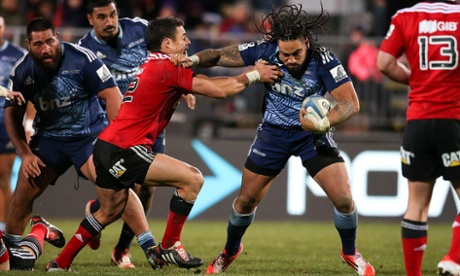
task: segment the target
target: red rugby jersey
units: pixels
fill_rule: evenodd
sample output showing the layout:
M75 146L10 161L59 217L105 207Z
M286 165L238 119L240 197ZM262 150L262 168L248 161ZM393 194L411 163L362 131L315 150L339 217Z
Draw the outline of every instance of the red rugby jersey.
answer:
M459 63L460 55L460 5L454 3L436 2L421 2L412 7L399 10L392 18L389 30L379 49L398 58L404 53L410 65L411 74L410 81L409 104L407 112L407 120L441 118L460 119L460 67Z
M157 137L167 125L180 99L182 94L186 94L191 91L194 72L189 68L184 68L179 66L175 66L170 60L167 54L160 52L155 52L150 54L131 83L126 93L118 115L112 120L107 128L100 134L98 138L122 148L127 148L138 145L144 145L151 149Z

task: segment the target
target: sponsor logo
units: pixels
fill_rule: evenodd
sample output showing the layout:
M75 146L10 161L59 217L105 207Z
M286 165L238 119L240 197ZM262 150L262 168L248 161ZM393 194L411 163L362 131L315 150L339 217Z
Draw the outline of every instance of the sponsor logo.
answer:
M401 161L403 164L410 165L411 163L411 158L413 158L415 156L413 152L410 152L403 149L403 147L401 147L400 150L401 157Z
M112 168L109 169L109 171L114 177L118 179L119 178L126 172L127 168L122 165L122 162L123 164L125 160L122 158L113 165Z
M443 161L443 165L446 167L451 167L460 166L460 151L456 151L456 152L445 153L441 155L441 157Z
M458 22L441 21L433 20L423 20L419 22L419 34L429 33L427 34L429 34L440 31L450 31L454 32L458 30L457 29Z
M27 85L25 86L29 85L34 84L34 81L29 75L24 82L24 85Z
M82 238L81 234L75 234L75 236L77 239L78 240L81 242L83 242L83 238Z
M330 72L335 81L335 82L339 82L347 78L348 77L342 65L338 65L330 70Z
M72 104L70 97L67 96L67 97L45 100L41 97L39 97L39 105L41 110L43 111L52 110L69 106Z
M103 59L107 57L102 53L98 51L96 52L96 56L100 58L101 59Z
M101 66L96 72L98 76L101 80L103 82L105 82L111 78L112 78L112 76L109 70L106 65Z
M142 38L138 40L129 44L128 47L129 48L136 46L144 42L144 38Z
M414 251L425 251L426 249L426 244L424 244L418 247L414 248Z
M82 71L80 70L65 70L60 73L64 75L69 74L78 74Z

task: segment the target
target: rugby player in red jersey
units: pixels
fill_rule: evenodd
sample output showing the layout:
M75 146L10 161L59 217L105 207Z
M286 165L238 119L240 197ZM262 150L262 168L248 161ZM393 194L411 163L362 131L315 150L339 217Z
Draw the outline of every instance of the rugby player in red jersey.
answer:
M460 101L458 100L460 76L459 54L460 48L460 6L454 1L428 1L419 3L411 7L399 10L392 18L389 30L381 45L378 58L378 66L383 73L393 80L410 86L407 123L401 148L402 174L408 179L409 193L408 207L401 223L402 233L402 244L407 275L416 276L422 275L422 260L427 243L428 221L428 212L436 179L442 176L445 180L450 181L458 196L460 195L460 168L459 164L460 140ZM438 273L445 275L460 275L460 215L457 214L452 227L452 241L450 250L438 265ZM409 66L404 65L399 59L404 53Z
M215 98L223 98L235 95L245 89L248 85L259 82L273 83L283 75L276 65L269 65L263 61L259 62L248 72L232 77L219 77L211 78L195 73L189 68L174 65L170 59L170 55L185 54L190 44L185 32L183 20L172 17L154 19L149 23L147 35L150 54L128 88L118 115L99 136L95 145L94 156L97 177L96 182L96 192L101 208L91 215L94 219L89 223L82 223L76 233L56 259L49 263L48 270L56 271L69 268L74 258L83 247L106 226L120 217L126 204L129 188L136 184L176 187L171 199L169 215L162 242L151 248L152 255L148 256L150 264L154 263L159 267L165 262L185 268L194 268L202 265L204 260L191 256L184 248L180 240L182 229L205 179L198 169L184 162L164 154L153 152L152 148L157 137L167 125L179 101L183 94L193 93Z

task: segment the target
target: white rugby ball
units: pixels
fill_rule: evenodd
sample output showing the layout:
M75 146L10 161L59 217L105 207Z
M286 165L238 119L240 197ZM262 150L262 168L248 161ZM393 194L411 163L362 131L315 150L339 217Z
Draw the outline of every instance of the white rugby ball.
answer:
M324 97L319 95L312 95L306 98L305 98L302 104L302 108L306 110L308 113L313 115L319 120L323 118L329 113L332 108L332 105L330 101Z

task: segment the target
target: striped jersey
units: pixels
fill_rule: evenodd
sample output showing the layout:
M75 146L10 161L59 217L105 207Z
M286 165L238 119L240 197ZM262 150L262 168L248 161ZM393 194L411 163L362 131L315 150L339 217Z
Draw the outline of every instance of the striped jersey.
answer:
M58 68L53 72L44 69L35 63L30 53L21 58L12 71L10 76L9 89L22 92L26 100L32 102L37 112L34 122L36 133L45 137L64 138L87 136L101 131L107 124L107 118L99 103L97 94L104 89L117 86L106 66L94 53L87 49L70 43L61 42L62 50L62 59ZM5 106L8 107L8 101Z
M326 92L331 92L336 88L350 80L339 60L331 51L326 50L321 54L322 60L317 60L312 56L305 71L300 78L296 78L290 74L286 66L279 60L278 55L279 49L276 41L268 41L263 40L239 45L238 48L241 56L246 65L253 65L260 59L266 60L271 64L278 65L284 76L281 81L274 84L265 83L265 103L263 119L267 123L283 127L300 127L299 114L303 100L310 95L316 94L324 96Z
M442 118L449 119L460 119L460 103L459 99L460 89L460 67L459 63L460 45L460 5L453 2L442 1L444 2L422 2L411 7L399 10L392 18L389 30L381 45L380 50L392 55L397 58L405 54L411 70L409 100L409 106L407 112L407 120Z
M146 58L148 54L146 37L148 22L145 20L137 17L135 18L123 18L119 19L119 33L117 39L116 47L111 46L104 41L97 38L94 29L79 41L79 45L91 50L107 65L116 81L122 94L124 95L135 74Z
M153 52L148 57L133 80L126 92L124 99L118 114L111 122L107 128L97 138L122 148L126 149L134 146L141 145L151 149L154 144L157 137L165 128L169 122L174 111L182 95L189 93L192 89L192 84L194 73L190 68L186 68L179 66L175 66L170 60L169 55L161 52Z
M6 40L5 39L3 44L0 48L0 85L7 87L10 73L15 64L26 52L26 50L19 46ZM0 97L0 122L4 122L4 105L5 99L4 97Z

